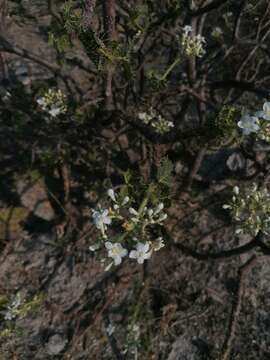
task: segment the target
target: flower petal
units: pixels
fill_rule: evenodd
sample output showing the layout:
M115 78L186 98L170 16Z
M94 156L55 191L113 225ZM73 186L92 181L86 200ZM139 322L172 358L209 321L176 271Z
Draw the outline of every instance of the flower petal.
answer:
M112 221L110 217L106 217L104 218L103 219L103 223L108 225L111 224Z
M127 250L123 248L120 253L121 258L122 257L125 257L128 253L128 251Z
M108 196L115 202L116 202L116 199L115 194L113 189L109 189L107 192Z
M113 244L110 242L105 242L105 247L109 250L111 250L113 248Z
M136 259L138 255L138 254L136 250L132 250L129 254L129 258Z
M122 260L121 256L116 256L112 259L114 260L114 264L117 265L121 264Z

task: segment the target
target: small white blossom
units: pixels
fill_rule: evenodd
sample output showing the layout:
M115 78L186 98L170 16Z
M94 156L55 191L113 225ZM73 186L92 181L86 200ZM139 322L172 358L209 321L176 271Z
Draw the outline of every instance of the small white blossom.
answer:
M138 214L138 212L133 208L129 208L130 215L131 214L137 216Z
M93 252L99 249L100 245L100 243L96 243L94 244L89 246L89 250Z
M56 107L52 107L48 112L52 117L56 117L61 113L61 109Z
M143 264L145 260L149 259L151 256L152 252L151 250L149 251L150 246L149 243L144 244L144 243L139 242L136 246L136 250L132 250L129 255L130 258L135 259L136 259L139 264Z
M161 222L167 219L168 215L166 213L162 213L164 214L160 214L162 215L158 218L158 222Z
M248 135L251 133L256 132L259 130L258 119L257 117L246 115L244 115L238 123L237 122L238 127L242 129L244 135Z
M189 25L186 25L183 29L184 32L187 36L190 32L191 34L192 29L193 28Z
M101 231L104 236L107 226L105 226L111 224L111 220L112 221L109 215L109 210L107 209L103 210L97 210L99 211L94 210L92 215L93 219L94 222L97 228L97 229L101 230Z
M147 112L140 112L139 114L138 112L138 117L141 121L147 125L153 118L154 117L150 114L145 113Z
M235 230L235 234L239 234L243 232L243 229L239 228Z
M255 115L256 116L264 119L265 120L270 121L270 102L265 102L263 106L263 111L256 112Z
M154 251L158 251L163 247L165 246L164 241L162 237L158 237L153 243L153 247Z
M154 210L153 209L149 209L148 212L147 212L149 217L151 218L153 216L154 212Z
M239 190L240 190L238 186L234 186L233 191L237 196L239 194Z
M122 202L122 206L126 205L129 201L131 199L127 196L125 196Z
M115 193L113 189L109 189L107 192L108 196L115 202L116 202L116 198Z
M163 211L164 205L163 203L159 203L155 211L155 215L158 214L162 209Z
M47 105L45 99L46 98L40 97L35 101L41 106L41 108L44 110L46 110Z
M105 246L108 251L108 257L109 257L113 258L114 262L115 265L119 265L122 261L122 257L125 257L128 253L128 252L125 248L124 249L120 243L117 243L105 242Z

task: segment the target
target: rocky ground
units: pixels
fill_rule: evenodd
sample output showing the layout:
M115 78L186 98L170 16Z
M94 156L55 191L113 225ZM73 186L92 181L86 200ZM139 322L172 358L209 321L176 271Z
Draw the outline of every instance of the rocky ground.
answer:
M231 329L231 315L238 297L239 267L253 256L254 252L226 259L208 260L199 260L186 255L176 247L179 242L202 252L216 252L232 248L250 240L242 239L237 244L231 228L211 213L211 208L201 210L192 204L192 199L185 196L176 201L170 210L170 222L166 225L176 242L168 245L150 261L145 268L128 263L110 272L105 272L88 250L89 240L95 238L95 231L90 221L79 235L71 232L59 237L55 228L49 225L54 214L45 196L45 191L39 183L20 196L21 205L15 208L2 206L1 213L7 215L1 224L2 244L0 281L2 294L19 293L25 301L38 294L44 298L36 309L12 321L16 328L10 337L1 337L1 353L4 359L113 359L219 359L219 355ZM269 260L262 255L246 275L240 307L232 337L232 359L269 359L269 348L269 289L270 275ZM49 224L43 231L41 222Z

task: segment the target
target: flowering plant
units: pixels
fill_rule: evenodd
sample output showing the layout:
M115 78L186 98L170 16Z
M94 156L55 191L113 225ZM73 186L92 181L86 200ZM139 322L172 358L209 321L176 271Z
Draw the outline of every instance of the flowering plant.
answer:
M136 260L139 264L143 264L145 260L149 259L154 252L159 250L165 245L161 235L157 236L155 235L160 232L164 222L167 218L167 214L164 210L165 206L163 201L158 201L157 196L161 197L165 196L165 188L169 188L165 180L167 171L167 179L168 181L171 169L168 159L162 162L161 167L157 175L157 182L148 184L147 188L140 191L143 196L137 195L141 193L134 190L126 177L127 183L118 191L111 188L107 190L107 200L109 200L109 206L105 208L99 205L97 209L92 209L92 218L96 228L100 231L100 236L95 243L91 245L89 249L94 252L99 251L106 253L106 257L101 260L106 264L106 270L110 269L112 265L119 265L125 257ZM108 262L108 257L113 260Z
M265 234L269 235L270 231L270 194L266 187L259 189L256 183L250 187L241 189L237 186L234 187L233 192L232 201L228 204L224 204L223 208L229 210L233 219L236 224L236 234L244 233L248 233L252 235L257 235L260 231Z
M270 102L265 102L263 106L263 110L262 111L258 111L252 116L248 114L244 114L238 123L238 127L242 129L243 135L247 135L254 134L257 140L261 140L266 142L270 142Z
M162 135L168 132L174 127L174 123L173 122L166 119L159 114L151 107L149 111L150 112L140 112L138 113L138 117L145 125L149 125L158 133Z
M192 27L188 25L186 25L183 29L183 33L181 39L181 44L183 51L187 56L191 56L202 57L205 53L204 44L205 46L206 41L204 37L199 34L195 35L192 34Z
M66 113L67 109L66 102L66 98L65 96L60 89L56 90L52 89L49 89L49 90L45 92L43 96L38 98L36 100L38 104L44 112L49 113L50 117L54 118L62 114Z

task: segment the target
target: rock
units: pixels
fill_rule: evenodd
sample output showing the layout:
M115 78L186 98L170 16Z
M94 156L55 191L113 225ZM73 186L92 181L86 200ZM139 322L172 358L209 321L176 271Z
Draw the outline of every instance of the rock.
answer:
M241 153L238 153L236 152L229 156L229 157L226 162L227 165L230 170L234 172L241 170L243 170L245 167L245 159Z
M17 181L16 186L17 191L20 197L21 202L23 206L33 212L37 216L45 220L50 221L54 219L55 215L54 211L48 199L44 184L41 178L35 181L31 181L21 180Z
M196 354L196 348L192 343L192 342L182 337L180 338L179 338L173 343L171 352L170 353L168 357L168 360L198 360L200 359L199 355Z
M212 154L206 155L203 160L200 168L198 174L202 176L203 180L208 181L216 181L224 179L228 176L229 170L227 165L227 161L230 156L234 153L235 153L235 149L231 149L223 148Z
M47 350L50 355L57 355L61 353L64 349L68 341L62 335L58 334L55 334L49 338L47 345Z
M76 268L71 271L69 267L68 260L59 267L59 268L54 278L48 291L48 297L53 303L61 305L63 311L67 311L73 307L73 305L79 301L85 290L87 284L85 276L83 278L79 273L79 269L76 275Z

